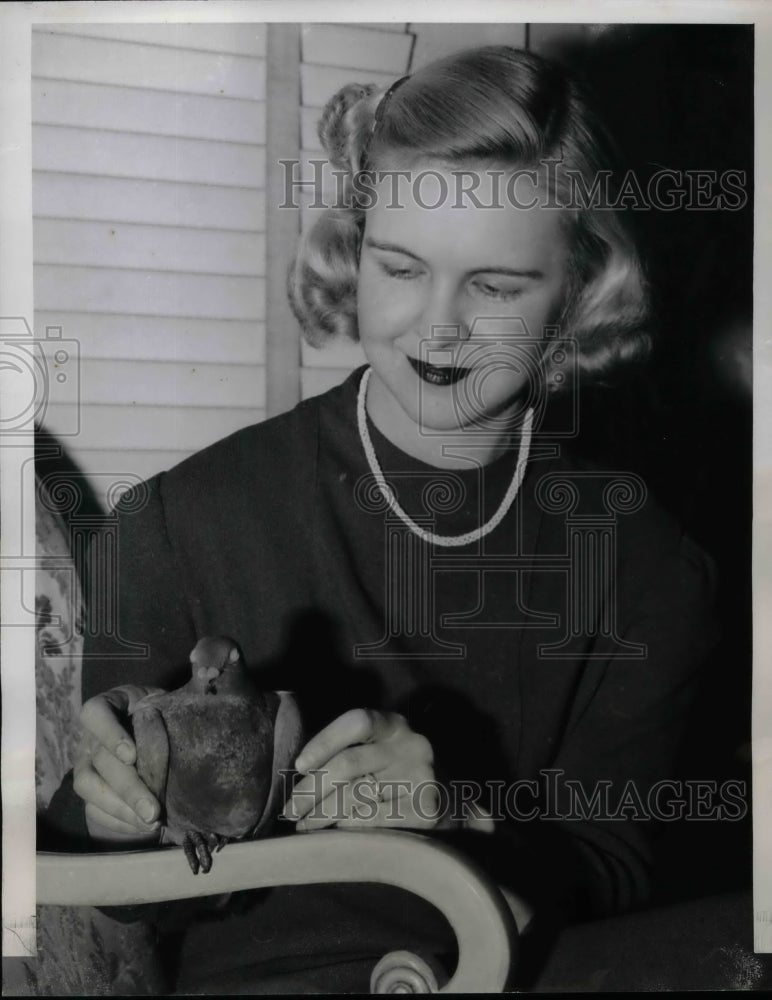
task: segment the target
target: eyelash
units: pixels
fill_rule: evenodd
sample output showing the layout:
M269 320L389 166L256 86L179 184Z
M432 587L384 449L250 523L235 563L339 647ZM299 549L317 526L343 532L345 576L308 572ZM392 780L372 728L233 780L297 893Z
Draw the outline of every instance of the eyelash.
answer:
M478 286L486 297L504 301L511 300L517 298L521 293L521 289L500 289L483 282L484 283L477 283L477 288Z
M517 298L521 293L520 289L504 290L483 282L474 282L475 286L480 290L485 297L501 301L507 301ZM385 274L398 280L410 281L420 277L421 272L410 268L397 268L380 260L379 265Z
M389 277L393 277L402 280L410 280L419 276L420 272L414 270L409 268L396 268L384 262L380 262L380 267Z

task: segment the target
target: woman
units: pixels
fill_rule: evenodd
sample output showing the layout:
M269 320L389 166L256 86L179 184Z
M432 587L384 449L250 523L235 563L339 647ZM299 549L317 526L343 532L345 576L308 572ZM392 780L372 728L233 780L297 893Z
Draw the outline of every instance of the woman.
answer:
M210 633L233 636L263 684L297 691L311 738L296 761L301 774L285 813L302 831L322 826L399 825L457 839L511 892L519 928L546 914L606 914L645 901L651 864L649 824L659 782L668 779L700 662L711 643L711 572L706 558L631 474L589 467L570 457L563 440L576 432L546 403L645 355L650 342L646 286L632 240L615 210L588 207L582 195L610 173L607 145L576 84L555 67L516 49L493 47L450 55L379 93L371 87L345 87L328 103L319 133L333 165L343 172L342 199L317 222L301 247L289 281L292 305L312 343L335 333L359 338L369 362L337 388L216 444L149 482L120 506L118 562L119 630L88 642L84 669L83 749L74 776L90 834L97 841L151 842L158 837L160 806L133 769L135 750L121 717L150 686L174 687L197 639ZM401 901L333 889L314 892L314 932L360 907L356 946L347 941L346 955L377 953L389 909L406 921ZM376 781L375 812L357 810L357 788ZM255 927L274 921L258 908ZM410 932L432 924L425 913ZM329 939L311 951L329 955Z

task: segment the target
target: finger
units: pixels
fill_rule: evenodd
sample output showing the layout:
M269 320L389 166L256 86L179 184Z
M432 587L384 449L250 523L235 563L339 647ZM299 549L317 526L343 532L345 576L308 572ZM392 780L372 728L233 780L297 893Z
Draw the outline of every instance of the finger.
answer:
M403 780L383 783L366 779L342 784L324 798L297 823L296 828L299 832L311 831L331 826L357 828L387 827L424 830L432 830L442 818L446 805L442 800L437 782L432 779L419 781ZM389 800L383 795L387 785L391 787L393 797Z
M101 810L98 806L88 803L85 810L86 820L90 836L96 840L145 842L157 840L158 831L139 830L131 824L125 823L119 819Z
M118 823L127 825L136 833L146 833L159 827L158 819L147 822L129 805L93 767L82 767L74 776L74 790L86 803L87 810L98 810L101 815L109 817Z
M161 810L160 803L139 777L135 768L120 761L101 745L95 751L92 758L93 767L117 796L132 809L139 819L149 823L157 819Z
M377 777L379 798L383 801L387 801L411 794L412 790L414 786L414 782L406 779L384 779L381 773Z
M379 744L370 745L363 744L347 748L339 753L323 768L315 770L301 779L294 788L288 804L288 818L300 819L318 803L334 791L335 787L364 776L369 773L376 773L389 763L389 753Z
M352 808L345 817L336 822L336 828L351 829L379 827L424 830L433 830L442 818L442 807L435 789L424 787L420 795L407 793L388 800L381 800L379 795L376 806L366 803L358 808Z
M393 778L389 776L389 768L381 772L376 776L380 800L386 800L400 798L406 796L422 801L426 801L428 806L432 807L441 794L442 785L438 782L431 768L418 768L408 777Z
M367 743L389 738L402 729L407 729L407 724L403 717L394 713L384 713L369 709L353 709L334 720L307 743L296 759L296 769L302 773L322 767L334 756L352 744Z
M134 763L136 756L136 749L132 736L119 717L132 713L138 703L149 695L157 693L164 693L162 688L133 685L123 685L111 689L87 701L81 711L81 722L85 730L96 742L100 743L126 763Z
M84 703L80 715L81 725L90 738L100 744L125 763L132 764L136 758L136 750L134 742L127 730L119 721L117 713L127 711L130 703L130 696L126 689L116 688L109 692L90 699Z
M434 755L432 745L426 737L407 728L403 731L399 730L396 734L384 740L380 740L378 745L388 754L389 761L378 775L379 779L400 779L406 777L416 778L420 774L433 772Z
M372 744L359 744L342 751L323 768L317 769L306 775L294 786L285 814L286 819L300 819L338 786L355 778L371 774L377 779L382 799L394 798L427 783L436 783L432 764L433 754L431 745L425 737L407 730L401 737L398 744L387 740Z
M288 819L301 819L337 786L358 777L371 774L378 780L382 799L394 798L426 783L434 783L433 753L430 741L405 727L398 741L384 740L371 744L359 744L342 751L323 768L317 769L306 775L295 785L284 817Z
M420 817L414 814L396 816L385 809L379 809L375 818L371 819L363 819L351 818L338 821L335 825L336 829L353 830L380 828L425 831L433 830L437 824L437 820Z
M313 807L311 811L306 813L296 823L296 831L300 833L327 828L336 825L336 814L345 815L343 808L337 801L339 795L334 792ZM290 819L295 818L290 815Z
M332 826L345 819L353 817L363 821L372 820L376 817L379 806L377 784L366 779L342 784L324 798L295 825L298 832L306 832Z

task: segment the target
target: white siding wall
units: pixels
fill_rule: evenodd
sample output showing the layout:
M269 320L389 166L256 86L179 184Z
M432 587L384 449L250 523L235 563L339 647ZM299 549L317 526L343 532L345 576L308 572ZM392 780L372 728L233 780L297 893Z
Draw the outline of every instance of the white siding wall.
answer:
M42 339L50 326L80 343L80 433L63 439L73 459L87 474L129 472L148 477L229 432L265 416L265 27L260 25L145 25L84 25L38 28L33 31L33 163L35 332ZM53 395L43 424L55 434L73 426L71 382L61 388L52 380Z
M36 334L41 340L51 328L81 345L79 434L62 438L72 458L97 486L105 472L149 476L236 429L266 416L266 384L273 384L266 347L266 213L273 209L266 195L266 25L81 24L35 28L33 32L33 174ZM436 57L472 45L499 42L524 45L525 25L425 24L305 24L300 31L300 108L296 107L302 177L312 176L309 160L322 156L315 128L323 106L336 89L350 81L386 84ZM294 339L301 365L288 389L298 399L327 390L365 360L359 345L334 342L317 351L302 343L294 320L283 335ZM75 405L71 379L61 386L55 382L43 425L55 434L73 430ZM310 192L299 192L302 228L313 222ZM291 247L282 246L273 251L288 260ZM272 301L284 290L271 288Z
M323 156L316 129L323 106L336 90L348 83L376 83L384 87L408 72L414 40L406 25L336 25L314 24L303 26L301 52L301 177L308 178L315 176L309 160ZM320 393L337 384L353 369L365 361L361 347L349 341L330 342L320 349L311 348L303 341L301 359L301 391L303 398ZM309 207L313 199L313 192L300 192L297 200L302 206L302 226L305 228L314 222L315 211ZM325 191L331 198L335 188L328 181Z

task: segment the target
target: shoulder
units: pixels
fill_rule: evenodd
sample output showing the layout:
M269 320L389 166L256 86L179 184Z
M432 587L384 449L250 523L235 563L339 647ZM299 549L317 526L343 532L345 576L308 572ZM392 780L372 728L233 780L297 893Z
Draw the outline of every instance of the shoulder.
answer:
M564 510L568 517L601 523L605 521L613 522L625 527L625 537L631 541L639 536L648 538L649 543L666 548L677 544L683 533L683 526L660 502L641 475L629 469L605 467L579 456L563 448L537 486L543 506Z
M188 520L191 529L226 518L228 514L248 516L271 507L284 508L294 500L310 499L318 460L319 428L326 414L334 414L345 407L352 392L354 373L343 382L322 394L301 401L289 411L241 429L197 452L170 469L159 473L136 485L116 502L115 511L127 527L152 536L167 535L171 524L177 530Z
M549 503L549 494L560 498L560 489L568 490L572 496L563 499L564 517L568 523L573 519L580 530L605 529L613 543L621 591L640 598L650 589L678 587L700 594L700 599L710 603L714 598L716 583L715 561L689 534L684 525L665 507L640 475L630 470L604 468L564 450L544 478L540 490L542 502Z
M313 440L317 424L319 403L316 397L300 403L290 411L243 428L192 455L162 475L164 494L185 494L202 486L227 488L261 478L268 471L265 463L270 462L272 475L280 474L285 465L291 464L297 472L304 467L304 459L313 449Z
M351 392L352 374L342 383L321 394L302 401L289 411L241 429L190 456L174 467L148 481L149 488L159 493L164 505L181 509L215 505L224 501L232 503L236 494L268 501L272 497L286 496L287 488L299 497L314 481L318 456L320 426L326 415L335 413L343 408Z

